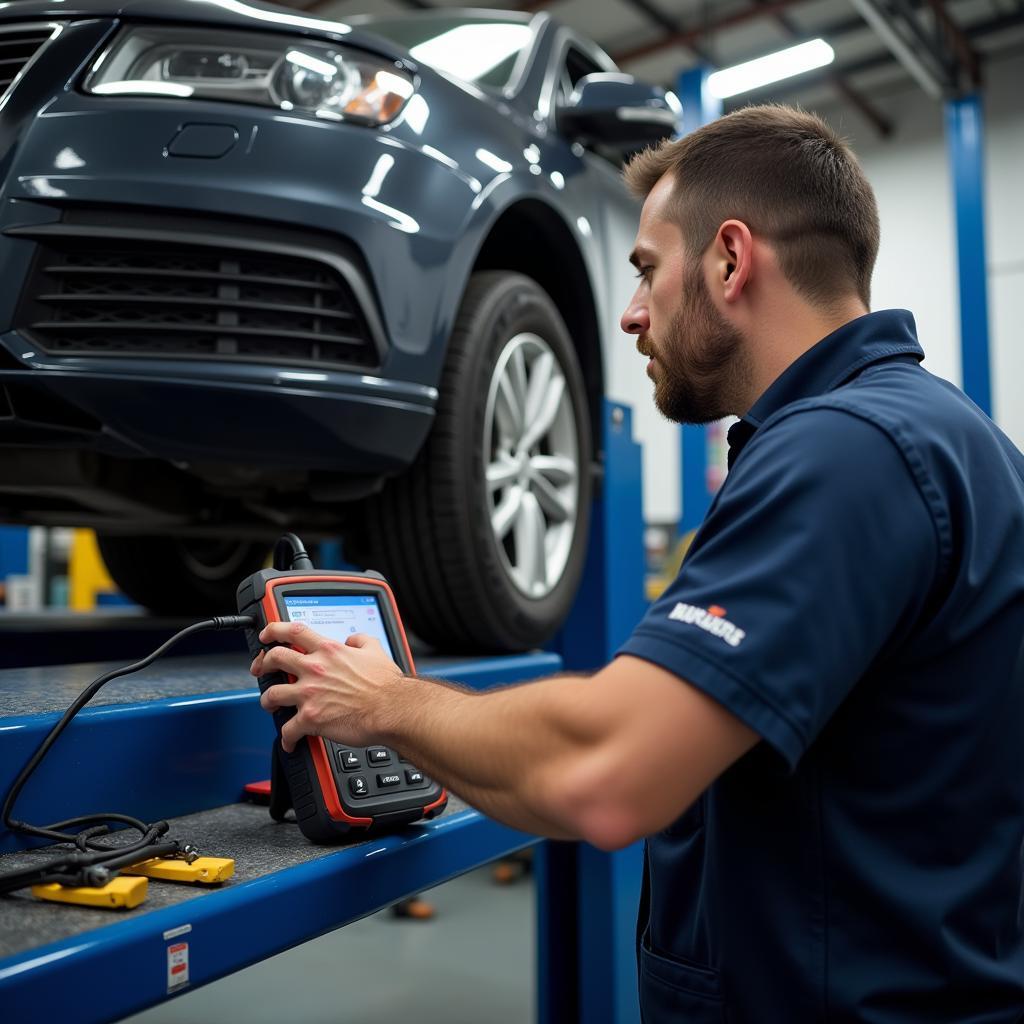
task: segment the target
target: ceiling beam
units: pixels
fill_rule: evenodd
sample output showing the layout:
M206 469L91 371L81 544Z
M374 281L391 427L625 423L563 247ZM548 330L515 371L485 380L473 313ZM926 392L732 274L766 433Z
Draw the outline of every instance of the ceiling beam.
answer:
M958 63L974 86L981 85L981 69L979 56L959 25L952 18L943 0L926 0L936 17L937 22L946 36L956 57Z
M647 18L669 33L674 33L680 31L680 26L675 19L667 15L647 0L624 0L628 5L647 16ZM714 64L712 57L696 40L687 45L692 53L702 62L706 64Z
M658 40L627 50L612 54L613 59L620 64L642 58L674 46L688 47L697 42L704 36L715 32L734 27L752 20L773 15L785 10L804 0L764 0L764 2L751 7L747 7L715 19L707 20L698 25L668 33Z
M941 100L946 83L947 73L942 61L928 45L922 45L914 30L921 27L909 22L906 16L900 17L885 0L851 0L852 4L861 14L898 62L929 96L936 100Z

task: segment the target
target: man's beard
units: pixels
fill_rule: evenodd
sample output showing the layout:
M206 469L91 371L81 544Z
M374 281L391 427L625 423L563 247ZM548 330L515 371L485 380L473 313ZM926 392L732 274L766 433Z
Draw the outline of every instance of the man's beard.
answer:
M658 339L652 351L643 338L637 345L640 350L655 357L655 403L663 415L674 422L696 424L712 422L737 411L736 395L750 374L742 335L726 321L714 305L699 269L695 267L684 287L684 301L672 319L664 336Z

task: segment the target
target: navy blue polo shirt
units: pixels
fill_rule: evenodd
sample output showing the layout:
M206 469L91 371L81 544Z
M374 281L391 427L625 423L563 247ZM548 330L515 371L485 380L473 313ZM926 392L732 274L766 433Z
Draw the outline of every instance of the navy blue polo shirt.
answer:
M620 650L664 667L712 697L759 734L763 741L725 772L675 824L648 840L638 948L642 1013L647 1023L790 1024L825 1021L846 1024L1001 1024L1024 1020L1024 656L1024 456L957 388L923 370L912 315L902 310L861 316L825 338L787 369L730 432L731 468L675 580Z

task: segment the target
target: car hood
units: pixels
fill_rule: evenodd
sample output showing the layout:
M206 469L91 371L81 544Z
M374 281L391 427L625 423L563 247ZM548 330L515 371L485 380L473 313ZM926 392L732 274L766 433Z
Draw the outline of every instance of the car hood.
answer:
M143 21L171 21L206 24L252 30L278 30L344 41L392 59L409 59L403 49L363 29L352 28L343 22L314 18L288 8L240 0L115 0L69 0L65 2L50 0L11 0L0 4L0 25L6 22L22 22L39 19L65 20L84 17L112 17Z

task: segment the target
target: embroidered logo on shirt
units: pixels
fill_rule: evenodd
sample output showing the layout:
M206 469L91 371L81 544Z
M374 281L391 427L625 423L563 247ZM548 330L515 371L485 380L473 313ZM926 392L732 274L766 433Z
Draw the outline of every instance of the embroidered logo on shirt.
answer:
M672 620L694 625L714 636L719 637L731 646L737 647L747 634L726 618L726 610L720 606L714 605L706 609L678 602L668 616Z

